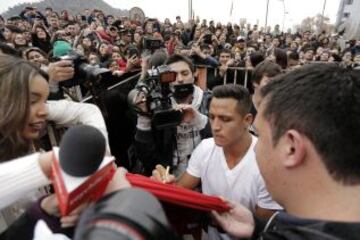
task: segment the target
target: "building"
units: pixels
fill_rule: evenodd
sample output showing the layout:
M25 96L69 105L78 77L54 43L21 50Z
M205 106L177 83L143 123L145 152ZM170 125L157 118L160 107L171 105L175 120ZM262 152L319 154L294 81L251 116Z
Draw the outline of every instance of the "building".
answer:
M340 32L344 30L345 30L345 34L344 35L346 39L360 39L360 0L341 0L340 2L336 23L335 25L339 33Z

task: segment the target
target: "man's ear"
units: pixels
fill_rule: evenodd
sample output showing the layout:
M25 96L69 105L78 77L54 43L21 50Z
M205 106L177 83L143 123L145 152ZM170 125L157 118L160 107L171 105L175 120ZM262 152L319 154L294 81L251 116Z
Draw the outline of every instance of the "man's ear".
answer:
M249 113L245 115L244 120L247 124L247 127L250 127L253 122L254 119L252 114L250 113Z
M195 71L193 73L194 84L198 84L198 79L199 81L198 76L199 78L199 72L197 68L195 68Z
M194 79L197 79L199 74L198 68L194 67L194 72L193 73Z
M299 166L303 164L306 153L305 142L304 136L297 131L295 130L288 130L281 138L281 142L277 143L282 145L282 154L286 155L281 159L284 159L282 163L283 163L284 167L289 168L293 168Z

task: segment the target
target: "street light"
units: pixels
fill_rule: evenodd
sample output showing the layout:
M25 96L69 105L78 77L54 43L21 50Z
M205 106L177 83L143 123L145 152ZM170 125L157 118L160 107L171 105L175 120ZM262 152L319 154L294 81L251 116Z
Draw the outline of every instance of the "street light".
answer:
M269 4L269 0L267 0L266 14L265 19L265 32L267 28L268 14Z
M284 32L285 19L286 17L285 15L289 13L287 12L286 11L285 4L285 0L278 0L281 1L283 4L283 9L284 7L283 16L282 31ZM265 23L265 30L267 29L268 17L269 4L269 0L267 0L266 10Z
M285 4L285 0L278 0L281 1L283 4L283 19L282 28L282 32L284 32L284 28L285 22L286 14L288 14L288 12L286 12Z
M325 27L324 26L324 15L326 6L326 2L328 1L324 0L322 12L321 23L321 28Z
M188 0L188 16L189 22L193 17L193 13L192 15L193 11L193 7L192 0Z

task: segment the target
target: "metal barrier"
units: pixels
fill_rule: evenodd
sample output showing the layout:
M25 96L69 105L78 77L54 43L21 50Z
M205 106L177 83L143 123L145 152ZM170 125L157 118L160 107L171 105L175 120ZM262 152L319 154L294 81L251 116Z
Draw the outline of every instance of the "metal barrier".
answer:
M207 81L208 73L209 69L213 69L215 78L218 77L219 72L219 68L215 68L211 66L205 65L195 65L195 67L198 71L199 75L198 76L198 85L203 89L207 89ZM234 72L232 81L229 82L235 84L241 84L238 81L239 74L243 72L244 76L244 80L242 84L245 87L247 87L249 83L250 75L249 77L249 72L253 72L251 68L241 67L230 67L226 68L229 70L233 70ZM228 83L228 70L227 72L223 77L223 83L224 85ZM206 70L206 72L204 75L204 70Z
M138 79L140 77L141 73L142 72L139 72L125 79L120 82L106 88L106 92L107 91L111 90L117 87L120 87L121 85L125 85L134 80L134 79ZM93 97L94 96L91 96L84 98L80 101L82 102L86 102L90 101Z
M47 126L46 133L43 137L48 144L49 145L51 145L51 147L58 146L60 141L61 137L65 131L64 127L55 126L57 125L51 121ZM115 88L125 86L132 82L132 81L137 82L137 80L140 76L141 72L136 72L135 74L124 79L117 83L110 86L105 89L105 91L109 91ZM73 101L80 102L89 102L93 101L95 102L92 95L85 98L79 99L78 99L81 95L76 94L76 96L71 95L71 94L72 93L68 92L67 93ZM39 142L36 144L35 148L38 150L45 147ZM51 150L49 149L44 149L47 150Z

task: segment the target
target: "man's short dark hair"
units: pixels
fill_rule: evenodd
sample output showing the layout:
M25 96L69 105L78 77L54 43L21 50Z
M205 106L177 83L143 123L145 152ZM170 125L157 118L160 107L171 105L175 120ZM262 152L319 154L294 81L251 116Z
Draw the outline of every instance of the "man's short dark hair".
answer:
M69 26L76 25L76 22L74 21L70 21L66 23L63 27L65 28Z
M302 49L303 52L305 53L309 51L311 51L315 52L315 50L312 46L308 45L305 45Z
M310 140L321 157L330 175L336 180L346 185L351 185L360 184L360 129L359 125L360 121L360 74L354 70L349 70L343 69L334 64L310 64L278 77L269 83L261 89L261 93L264 98L265 109L264 116L270 123L273 136L274 145L276 145L283 134L290 129L295 129Z
M184 62L189 66L190 70L194 73L195 71L194 66L192 62L188 57L178 54L174 54L170 56L165 62L166 65L169 65L173 63L180 62Z
M251 81L254 83L260 84L260 82L264 75L270 78L274 77L279 74L281 73L281 67L277 64L271 61L268 61L266 60L260 63L254 68Z
M281 66L282 69L286 69L288 64L287 60L287 56L286 51L280 48L275 48L274 50L275 60L278 65Z
M264 56L262 52L258 51L255 52L250 54L250 61L253 67L255 67L259 64L264 61Z
M225 48L221 49L219 52L219 56L223 53L230 54L231 55L232 54L231 49Z
M205 43L201 43L200 45L200 49L201 51L206 50L211 50L210 45Z
M299 58L299 54L295 51L293 51L288 54L288 58L289 60L293 60L298 61L300 57Z
M230 98L234 99L238 102L237 106L238 108L238 112L243 116L244 116L249 113L250 113L251 103L252 105L250 94L248 90L240 85L228 84L224 85L222 85L214 87L213 90L213 97L218 98Z

